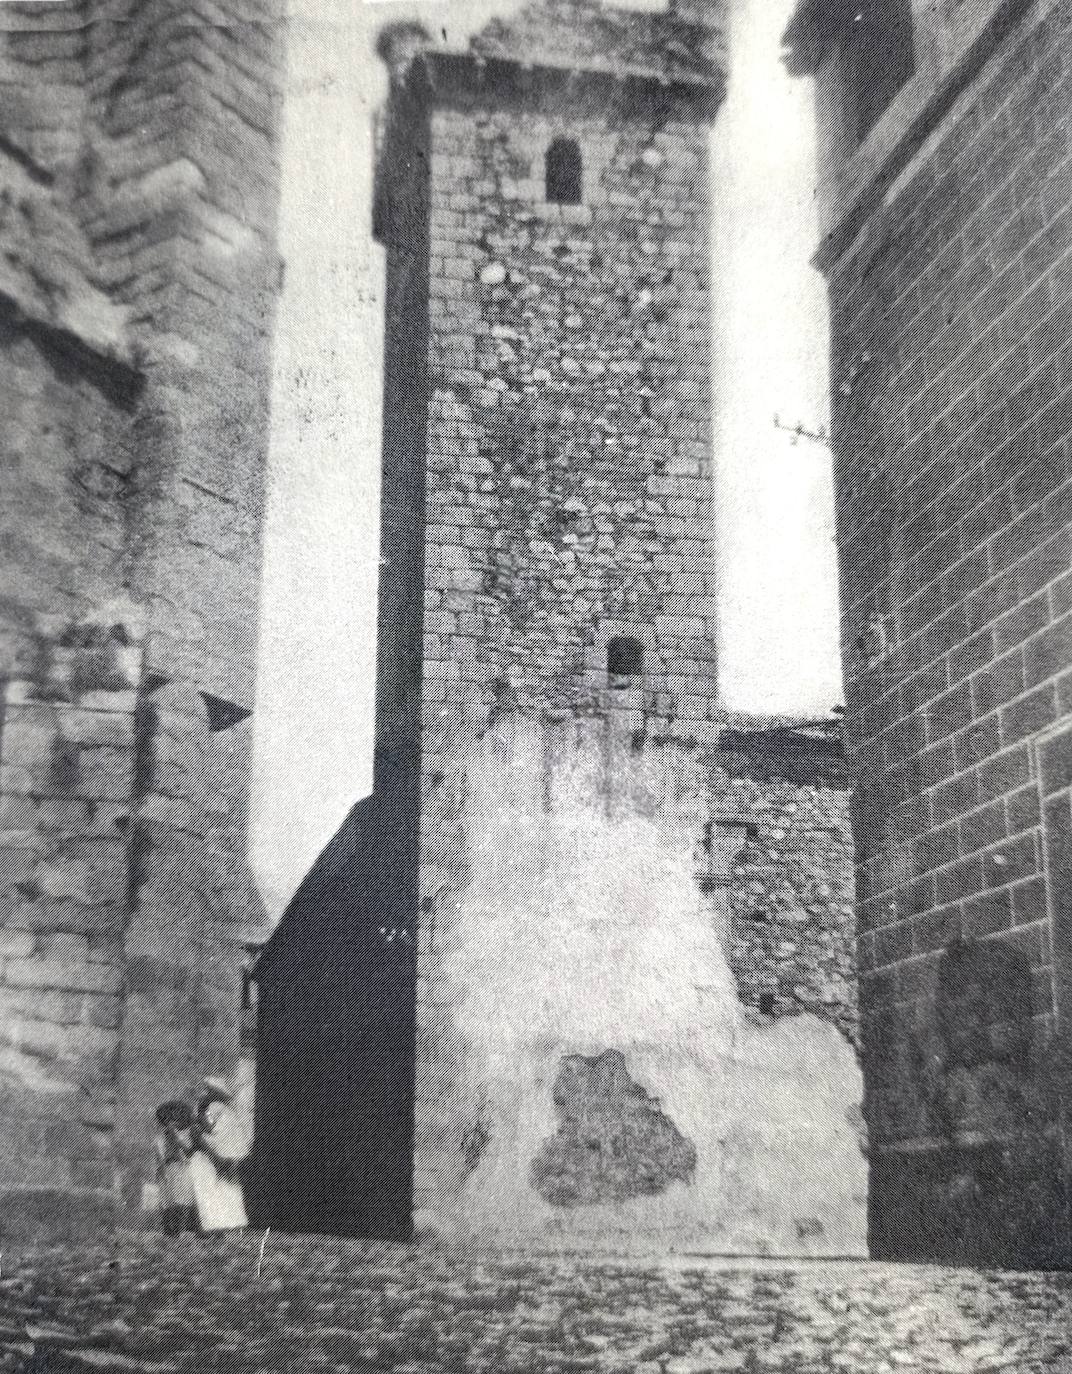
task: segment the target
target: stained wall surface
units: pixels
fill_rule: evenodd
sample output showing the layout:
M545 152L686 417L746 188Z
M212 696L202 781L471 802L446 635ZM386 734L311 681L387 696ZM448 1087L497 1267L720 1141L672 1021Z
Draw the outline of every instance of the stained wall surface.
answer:
M847 809L843 791L731 778L732 755L680 748L672 739L638 746L612 717L552 720L508 714L452 748L451 765L429 802L418 960L415 1186L416 1225L439 1235L493 1235L505 1243L700 1248L746 1253L860 1254L864 1250L866 1184L850 941Z
M138 1212L153 1167L149 1148L157 1103L194 1092L201 1075L235 1067L244 943L262 932L263 916L245 864L246 783L254 664L261 490L266 439L269 332L278 265L273 248L280 37L276 7L258 3L213 7L114 3L79 5L7 5L0 22L5 109L0 310L6 396L2 631L0 973L0 1126L5 1142L0 1235L95 1229Z

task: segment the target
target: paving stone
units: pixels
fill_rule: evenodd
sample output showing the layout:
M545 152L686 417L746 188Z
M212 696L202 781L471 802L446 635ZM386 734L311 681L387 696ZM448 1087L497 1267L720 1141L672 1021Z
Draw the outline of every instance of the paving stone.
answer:
M255 1233L170 1241L159 1235L121 1237L110 1245L38 1248L4 1259L0 1287L0 1370L56 1374L93 1370L154 1374L193 1369L248 1374L304 1368L351 1374L670 1374L830 1374L971 1374L988 1369L1020 1374L1070 1374L1072 1366L1072 1274L1019 1274L843 1262L729 1261L685 1257L629 1262L591 1257L493 1254Z

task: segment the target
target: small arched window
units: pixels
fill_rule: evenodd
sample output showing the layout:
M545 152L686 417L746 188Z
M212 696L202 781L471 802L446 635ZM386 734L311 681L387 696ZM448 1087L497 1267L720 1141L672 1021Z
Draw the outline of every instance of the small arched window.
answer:
M573 139L560 137L553 140L547 151L545 162L545 197L548 202L569 205L580 205L582 198L582 157L579 143Z
M610 677L631 677L640 676L643 671L643 645L639 639L631 636L623 636L610 639L607 648L607 672Z

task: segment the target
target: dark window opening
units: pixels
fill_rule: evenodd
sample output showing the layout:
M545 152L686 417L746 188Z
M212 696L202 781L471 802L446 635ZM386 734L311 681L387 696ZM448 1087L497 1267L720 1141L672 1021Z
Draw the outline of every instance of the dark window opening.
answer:
M768 1016L773 1016L775 1009L775 995L771 992L762 992L759 996L759 1009L761 1014Z
M256 1007L258 994L255 969L256 961L260 953L260 945L248 944L245 947L245 959L241 975L241 1010L250 1011Z
M611 638L607 647L607 671L609 676L640 676L643 671L643 646L640 640L629 636Z
M548 149L545 162L545 197L548 202L570 205L580 205L582 198L582 157L580 147L576 140L565 138L556 138Z
M855 142L861 143L915 70L911 0L859 0L848 9L842 52L847 123Z

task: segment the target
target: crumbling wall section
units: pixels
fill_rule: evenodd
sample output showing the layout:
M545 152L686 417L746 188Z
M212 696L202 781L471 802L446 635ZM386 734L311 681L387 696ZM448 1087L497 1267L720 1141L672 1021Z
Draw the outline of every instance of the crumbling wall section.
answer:
M415 1214L448 1215L481 1164L482 1124L466 1097L474 1082L457 1023L480 992L459 969L458 949L474 939L472 905L500 861L476 835L490 800L477 792L511 783L486 775L482 751L499 730L533 731L543 742L549 797L575 731L579 755L601 743L604 773L586 802L626 821L636 809L682 849L695 919L732 969L734 1013L763 1026L813 1019L854 1064L855 1011L845 793L825 777L759 771L717 740L729 721L717 702L712 490L707 132L721 93L717 13L682 37L679 7L655 17L552 2L490 26L466 56L439 52L412 25L389 29L381 46L394 82L380 155L377 229L388 250L388 357L412 350L412 377L386 377L378 758L375 809L418 807L394 762L411 746L409 708L420 699L420 888L409 911L391 905L395 853L369 856L384 901L372 890L358 919L417 943ZM548 164L565 139L580 180L555 187ZM678 1140L653 1107L629 1139ZM420 662L406 597L419 587L425 596ZM523 822L554 834L559 805ZM626 1077L594 1115L615 1118ZM640 1014L634 1032L645 1043L660 1033ZM647 1164L624 1160L621 1175L637 1183ZM599 926L577 913L580 946ZM582 1148L567 1131L550 1155ZM536 1000L554 995L545 981L528 990ZM687 1143L670 1172L682 1183ZM488 1052L499 1062L513 1053L507 1043ZM505 998L513 976L496 967ZM577 1050L585 1062L611 1046ZM501 912L480 909L493 927ZM608 67L635 79L616 83Z
M614 715L529 717L491 712L460 741L450 719L441 724L443 771L427 783L422 829L422 895L416 970L416 1091L415 1209L429 1219L451 1212L470 1172L466 1161L482 1131L470 1100L473 1051L459 1031L459 1018L471 1026L471 989L458 953L474 940L473 921L486 921L492 945L500 916L473 896L488 892L489 874L503 870L503 856L489 851L484 819L492 809L487 754L498 734L539 741L546 773L543 807L520 821L514 842L521 856L542 828L551 834L563 808L578 807L627 826L640 817L659 829L662 857L686 854L691 882L689 897L676 888L667 921L682 918L683 899L701 927L718 940L742 1018L760 1030L796 1018L828 1026L854 1061L858 1038L852 848L847 791L826 779L819 764L805 781L798 756L780 767L774 749L761 770L736 751L659 737L639 741ZM532 761L503 747L503 808L514 807L512 767L530 788ZM584 942L598 937L582 907L577 913L576 952L562 951L574 978L573 961L597 958ZM635 857L602 855L603 881L615 889ZM644 1171L642 1161L612 1162L613 1141L596 1139L592 1127L589 1149L607 1151L606 1168ZM597 995L628 999L637 971L623 955L618 987ZM652 958L679 958L671 949L658 955L658 917L641 938L651 942ZM552 994L537 982L524 991L536 1003ZM650 1032L641 1016L634 1029L639 1043L647 1044ZM853 1099L853 1132L860 1129L860 1095ZM499 971L490 975L522 985L526 978ZM620 911L615 920L628 927L629 911ZM491 1052L510 1058L509 1043ZM589 763L565 765L575 753ZM825 1069L815 1066L816 1092Z
M780 1016L808 1012L833 1022L855 1044L858 1039L858 1020L852 839L849 795L844 786L767 779L735 778L718 770L714 777L726 780L712 787L716 807L746 826L745 841L733 859L727 895L730 917L726 954L743 1002L765 1015Z
M640 1243L640 1237L820 1253L863 1245L864 1196L843 1197L843 1185L862 1178L848 804L843 789L740 777L741 756L666 739L638 743L614 716L537 716L491 714L484 729L451 738L450 763L426 799L417 962L415 1216L432 1230L534 1233L579 1244ZM848 1174L825 1192L817 1176L803 1187L811 1200L794 1220L771 1171L751 1214L752 1164L776 1146L771 1104L790 1090L770 1087L766 1056L782 1038L812 1045L793 1091L812 1092L824 1125L806 1147L811 1159L849 1153ZM721 1093L738 1072L756 1077L754 1102L727 1093L689 1130L666 1101ZM740 1173L742 1194L715 1204L706 1190L721 1143L741 1139L726 1167ZM807 1230L812 1211L824 1217L818 1231Z

